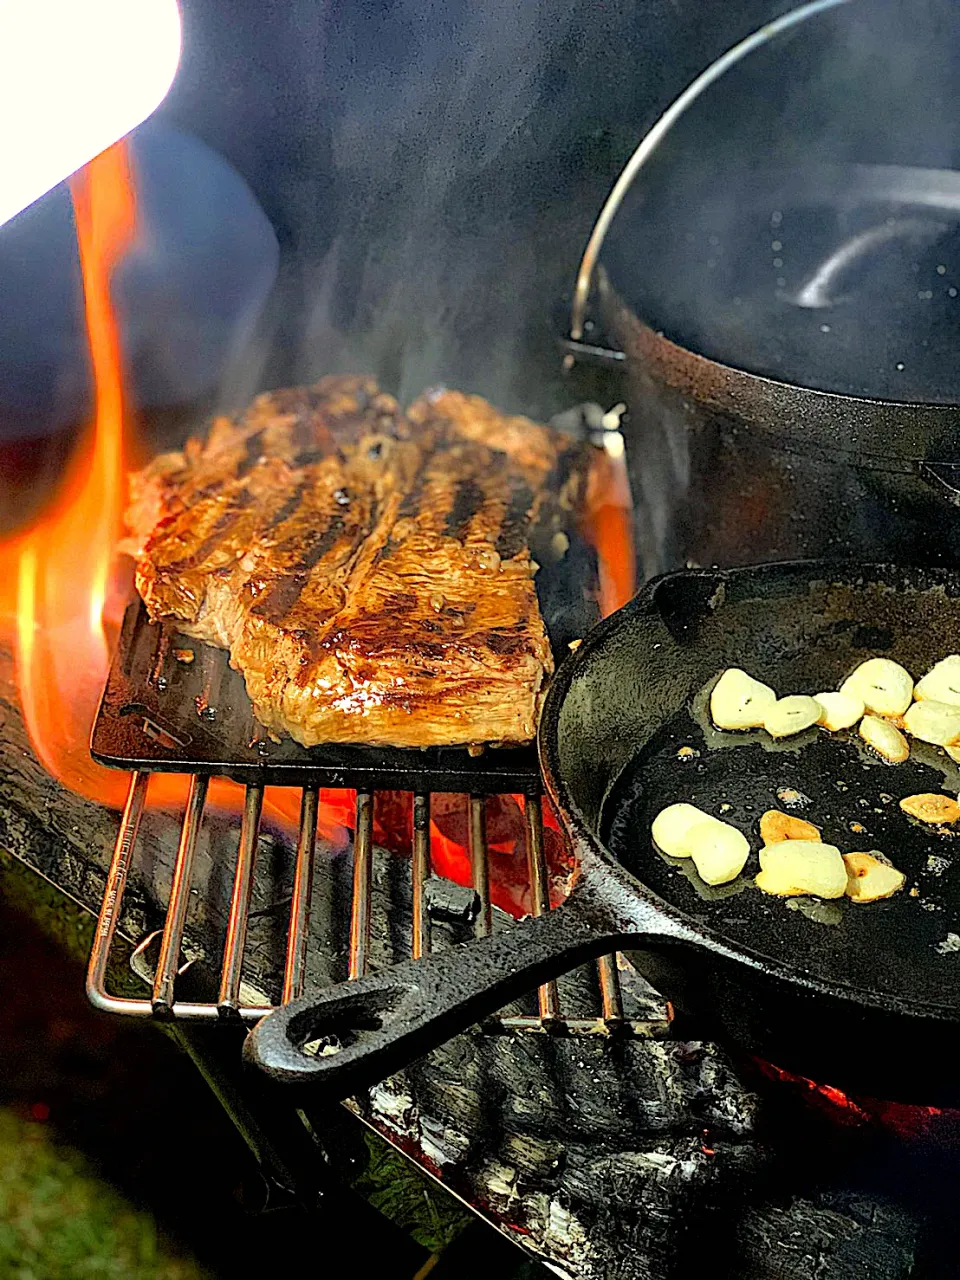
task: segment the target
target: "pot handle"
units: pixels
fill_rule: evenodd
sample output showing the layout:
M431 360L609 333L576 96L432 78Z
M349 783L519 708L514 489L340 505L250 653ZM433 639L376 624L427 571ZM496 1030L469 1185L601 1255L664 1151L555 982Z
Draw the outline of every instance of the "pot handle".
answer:
M617 914L581 882L563 905L538 917L529 917L500 933L386 969L279 1008L259 1022L247 1038L243 1056L278 1083L324 1085L337 1098L347 1097L392 1074L544 981L639 937L671 935L670 921L651 908L648 928L616 921ZM605 880L611 873L600 864L592 868L590 876Z
M756 30L728 50L697 76L666 110L644 137L625 165L608 196L590 235L581 260L574 290L571 310L570 337L573 343L579 343L583 337L587 306L594 272L601 248L613 219L640 170L675 123L700 96L728 70L746 56L786 30L821 12L845 3L850 0L813 0L780 16ZM568 351L566 359L571 361L576 351Z

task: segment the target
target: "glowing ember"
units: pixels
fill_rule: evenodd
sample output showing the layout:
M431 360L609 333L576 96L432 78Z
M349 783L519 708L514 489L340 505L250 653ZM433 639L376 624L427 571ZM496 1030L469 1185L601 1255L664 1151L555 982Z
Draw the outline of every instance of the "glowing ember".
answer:
M138 228L136 189L129 151L121 142L96 158L71 181L95 398L95 421L79 443L57 495L33 526L0 546L0 583L6 584L5 612L15 617L17 679L26 727L38 759L65 787L86 798L118 809L123 805L129 778L93 763L87 744L110 657L109 633L116 629L131 587L128 563L118 567L116 549L122 528L126 473L132 463L130 411L125 394L120 333L111 298L111 274L136 239ZM621 605L633 594L634 562L628 497L622 460L607 456L596 469L586 533L599 551L601 608L606 614ZM488 802L488 834L492 861L491 892L495 903L519 916L530 909L525 854L522 797L497 797ZM437 796L432 815L432 856L435 873L470 884L466 796ZM409 854L411 825L410 796L381 794L375 810L375 839L389 849ZM353 792L322 792L319 833L337 841L354 821ZM298 825L300 794L295 789L267 788L263 814L291 831ZM545 852L555 880L550 892L556 901L568 860L556 819L545 809ZM153 807L184 807L187 778L157 774L150 781L149 802ZM209 804L234 812L242 809L242 789L220 778L210 785Z
M753 1059L756 1065L767 1078L785 1085L806 1099L835 1123L847 1127L876 1126L898 1134L902 1139L925 1137L934 1126L945 1117L955 1123L960 1113L935 1107L926 1107L852 1096L832 1086L819 1084L805 1077L799 1076L759 1059Z

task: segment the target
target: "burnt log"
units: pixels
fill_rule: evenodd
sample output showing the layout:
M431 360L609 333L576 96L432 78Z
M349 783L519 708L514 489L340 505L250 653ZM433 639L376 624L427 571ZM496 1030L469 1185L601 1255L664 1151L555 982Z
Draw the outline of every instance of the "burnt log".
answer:
M745 1280L846 1280L854 1275L898 1279L910 1275L919 1227L915 1214L872 1195L825 1202L814 1185L787 1185L769 1176L778 1160L757 1141L758 1097L743 1085L727 1057L714 1046L651 1038L580 1037L542 1034L492 1035L477 1030L456 1038L347 1106L415 1163L425 1176L455 1192L503 1232L563 1275L590 1280L631 1280L689 1274L693 1264ZM9 655L0 651L0 846L92 913L98 909L118 821L117 813L75 796L47 775L30 748L15 692ZM200 840L184 950L192 965L188 980L197 992L209 994L215 982L225 929L238 835L236 818L210 815ZM245 996L275 1002L279 994L293 873L291 833L267 829L260 839L244 977ZM346 976L352 851L323 845L318 849L307 984L317 988ZM178 815L151 813L145 821L119 925L131 944L161 925L176 846ZM374 860L372 964L381 967L410 954L410 864L377 849ZM451 945L468 933L473 901L441 886L432 892L436 945ZM585 968L560 980L564 1011L595 1016L598 1006L596 973ZM624 977L628 1017L657 1020L664 1013L658 996L629 970ZM320 1106L309 1114L332 1167L348 1170L334 1139L342 1127ZM458 1210L441 1197L430 1208L456 1221ZM536 1003L527 1000L507 1012L533 1012ZM139 961L140 973L149 972L149 950Z

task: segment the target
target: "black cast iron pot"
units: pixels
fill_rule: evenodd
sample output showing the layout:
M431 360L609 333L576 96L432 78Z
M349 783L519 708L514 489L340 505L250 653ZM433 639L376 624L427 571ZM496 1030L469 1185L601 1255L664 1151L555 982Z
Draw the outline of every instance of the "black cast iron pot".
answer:
M567 348L571 357L606 362L625 371L627 412L622 425L637 510L639 554L646 576L688 564L736 565L803 557L848 556L935 565L956 563L960 545L960 172L924 166L926 128L906 97L877 74L837 71L826 91L813 72L801 73L804 46L769 38L803 20L811 67L866 39L869 11L828 1L804 6L743 41L699 76L646 135L616 182L589 239L578 275ZM774 123L788 78L794 98L813 97L786 135ZM829 116L836 154L828 164L822 156L823 119ZM898 163L858 163L884 151ZM749 52L751 71L726 73ZM705 106L681 117L709 87ZM595 324L587 319L593 290Z

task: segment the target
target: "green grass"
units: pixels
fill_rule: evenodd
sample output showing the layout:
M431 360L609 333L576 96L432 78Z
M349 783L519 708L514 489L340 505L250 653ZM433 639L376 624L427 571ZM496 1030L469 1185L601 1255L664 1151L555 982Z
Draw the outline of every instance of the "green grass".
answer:
M365 1136L369 1154L368 1168L355 1185L355 1189L366 1197L373 1206L407 1232L417 1242L434 1253L440 1253L475 1218L447 1192L433 1183L377 1134L369 1132Z
M196 1263L178 1257L159 1234L152 1217L131 1207L114 1189L93 1175L80 1153L57 1145L45 1126L25 1120L10 1109L0 1108L0 1275L7 1280L198 1280L207 1275Z

